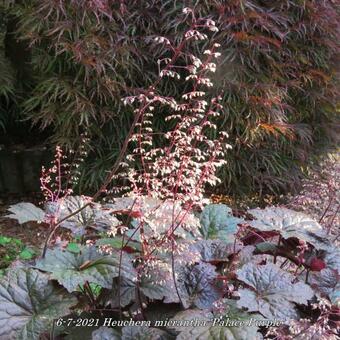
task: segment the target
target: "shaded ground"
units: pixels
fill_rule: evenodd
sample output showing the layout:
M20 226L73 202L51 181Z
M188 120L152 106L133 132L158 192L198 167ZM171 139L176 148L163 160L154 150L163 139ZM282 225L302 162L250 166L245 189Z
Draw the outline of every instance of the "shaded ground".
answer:
M44 225L33 222L28 222L21 226L16 220L4 217L4 216L8 214L7 208L12 204L24 201L28 201L38 205L40 200L38 196L32 195L33 196L25 197L14 196L12 197L0 198L0 235L3 236L16 238L21 240L25 244L35 247L39 248L43 242L48 231Z
M20 201L29 200L36 204L39 203L33 194L29 197L11 197L0 198L0 276L3 272L3 269L7 267L12 262L18 259L29 259L40 253L40 249L47 234L46 226L38 224L34 222L30 222L20 225L16 220L5 217L4 216L8 214L7 210L10 204L14 204Z

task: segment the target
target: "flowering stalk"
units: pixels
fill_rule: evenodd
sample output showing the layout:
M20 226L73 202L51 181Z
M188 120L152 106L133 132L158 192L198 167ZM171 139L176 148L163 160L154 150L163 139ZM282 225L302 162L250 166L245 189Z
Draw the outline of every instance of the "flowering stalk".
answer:
M135 111L135 117L118 157L114 165L100 188L86 204L53 224L52 230L46 241L43 253L43 258L49 243L59 225L71 217L79 213L103 194L125 191L134 197L134 202L130 210L130 215L135 204L139 213L134 217L138 222L137 228L141 242L141 255L137 267L138 281L156 259L155 253L159 251L171 251L171 266L170 270L179 301L183 304L177 285L177 279L175 269L175 253L181 249L176 240L178 232L183 226L188 226L193 234L197 233L197 224L188 223L193 207L202 207L204 200L204 192L206 184L215 185L219 180L216 176L216 170L225 163L224 157L226 149L231 147L224 141L228 136L225 132L213 133L217 137L209 138L217 127L213 122L223 108L219 103L220 97L205 100L206 90L213 86L208 73L216 71L215 59L221 55L216 51L219 45L215 43L211 48L204 51L202 59L191 53L188 45L206 40L208 36L203 31L218 31L213 20L197 18L190 9L185 9L184 13L191 23L180 42L176 45L164 37L155 37L155 43L165 44L173 55L159 60L159 78L145 91L140 91L135 95L124 98L124 104L138 103L138 107ZM162 95L160 90L162 80L165 76L179 80L184 77L190 91L183 94L180 99ZM155 147L152 119L156 110L165 109L168 114L165 120L170 122L170 129L162 133L164 148ZM169 223L159 224L163 231L155 229L153 234L147 233L144 226L149 226L148 216L152 213L161 216L168 215L170 210ZM142 213L144 196L160 200L161 204L146 213ZM128 187L109 189L113 179L128 179ZM125 157L129 143L136 143L136 147ZM139 296L138 301L142 302Z
M206 184L215 185L219 180L216 176L216 171L224 162L225 150L230 147L225 141L227 134L223 132L218 133L216 138L212 139L208 137L208 133L217 128L213 121L223 108L219 103L220 97L212 98L209 102L204 99L206 92L205 88L209 88L213 85L208 76L209 72L215 72L216 64L212 61L221 55L216 50L220 45L214 44L210 49L204 50L204 60L186 51L184 47L191 42L206 40L207 36L198 29L217 30L213 20L197 19L191 10L185 9L184 13L191 16L191 26L178 46L174 46L169 40L163 37L156 37L154 42L167 44L175 56L171 58L163 58L158 61L160 80L165 77L169 77L179 81L185 75L185 81L192 90L182 95L180 100L160 94L155 85L147 92L125 98L124 102L129 105L138 102L140 106L135 112L139 119L135 126L136 130L129 141L137 145L128 156L122 165L127 171L121 172L115 178L122 178L129 181L129 185L119 189L128 191L128 195L139 198L142 205L142 197L152 197L160 200L167 204L170 214L170 221L163 233L145 234L144 225L148 222L147 217L142 214L137 218L138 225L135 231L139 230L142 247L141 264L138 271L145 269L154 258L154 254L161 249L166 252L168 244L171 255L171 266L170 271L173 277L174 286L180 302L182 302L176 282L175 267L175 252L178 248L175 234L191 213L194 207L201 207L203 203L204 191ZM163 133L163 148L154 147L154 135L152 119L156 111L164 107L169 113L164 120L172 122L173 128ZM179 58L190 62L186 66L174 64ZM162 216L160 211L165 207L156 207L152 212ZM165 66L161 69L163 62Z
M198 28L204 27L212 31L216 31L215 23L210 20L196 19L192 11L187 9L183 12L192 17L191 27L185 34L181 42L175 47L164 37L155 38L155 41L169 45L174 54L171 59L166 59L166 65L153 85L146 91L142 91L138 95L125 98L123 102L132 104L135 100L139 102L139 108L135 110L136 115L129 132L124 142L120 153L113 167L100 188L93 196L91 201L62 219L56 222L51 233L47 239L43 253L43 257L48 244L57 228L61 223L80 212L100 197L101 193L107 193L107 188L115 177L116 172L120 169L129 143L135 138L134 130L149 122L144 118L153 114L146 110L152 111L154 103L165 104L179 112L184 110L192 116L183 115L181 119L179 115L170 116L170 120L179 118L175 130L165 134L165 138L170 139L171 143L164 156L160 149L152 149L145 154L141 144L150 143L149 135L140 129L139 142L139 154L144 170L139 177L136 171L130 171L129 178L134 192L140 194L145 192L144 185L147 193L154 192L161 198L183 199L189 192L197 192L194 202L202 198L202 184L207 182L216 183L217 179L214 175L214 169L223 164L223 160L215 160L216 156L221 156L223 147L220 139L214 143L201 133L204 127L213 126L206 117L219 115L213 110L220 107L215 98L211 102L211 107L206 116L201 115L207 104L204 100L194 99L203 95L203 91L196 91L198 85L205 85L209 87L211 83L208 78L202 76L207 70L215 71L215 64L211 62L211 57L218 57L218 53L207 49L208 58L204 64L197 57L184 51L186 44L190 41L204 40L208 37L204 34L199 32ZM178 78L179 74L175 71L176 67L175 63L178 59L190 57L194 64L188 66L189 74L187 81L194 77L194 91L183 95L183 99L189 99L188 103L177 104L174 98L170 98L156 94L156 89L164 76L174 76ZM171 169L167 165L175 160L177 176L170 176L164 180ZM209 173L205 181L189 181L185 179L195 175L198 179L202 173ZM205 146L206 150L203 155L199 148L194 148L190 144L194 139L194 146L199 142ZM204 162L209 152L214 152L214 156L207 168ZM181 143L181 138L188 132L190 139L184 144ZM150 164L146 165L145 160L152 161L156 160L155 166L151 169ZM198 182L202 182L200 190L192 190ZM178 189L188 187L183 193L179 194ZM193 162L193 157L199 158L201 162ZM150 171L156 171L151 177ZM221 139L225 137L223 133ZM197 71L200 66L201 70ZM204 167L205 171L201 172Z

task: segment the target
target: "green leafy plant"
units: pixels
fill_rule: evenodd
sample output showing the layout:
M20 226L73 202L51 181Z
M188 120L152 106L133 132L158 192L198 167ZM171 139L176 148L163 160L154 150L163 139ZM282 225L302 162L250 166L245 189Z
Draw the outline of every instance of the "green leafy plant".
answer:
M0 124L0 128L1 132L4 132L9 118L9 113L7 112L10 106L11 101L15 101L15 95L14 90L15 78L14 71L9 61L5 55L4 40L6 28L5 27L6 23L5 16L2 9L0 4L0 75Z
M36 256L36 251L29 247L25 246L21 240L15 238L3 236L0 236L0 251L1 255L0 268L7 268L11 263L17 259L26 260L30 260Z
M189 2L199 17L208 17L215 21L219 31L214 33L211 41L221 44L222 54L218 63L220 72L212 77L216 87L208 90L216 95L222 93L222 103L225 109L218 121L219 126L228 131L233 149L225 156L228 165L220 169L221 190L228 193L263 192L295 189L302 176L301 171L319 144L324 144L336 134L337 76L334 64L338 54L339 8L335 1L284 1L237 0L226 3L222 1ZM169 45L163 43L153 44L155 36L178 42L187 25L181 11L187 4L165 0L140 2L135 0L120 2L94 1L39 1L31 0L8 7L12 14L19 19L18 37L30 42L35 79L35 84L25 104L25 114L43 128L50 126L54 129L52 140L70 149L77 148L83 132L87 131L89 138L87 148L91 155L83 167L80 185L81 189L98 187L119 154L120 147L128 133L128 128L133 120L133 110L123 106L120 98L135 94L135 89L146 88L157 78L158 61L168 57ZM174 97L185 92L186 84L170 80L158 84L168 95ZM170 112L162 109L156 116L156 133L166 130L168 125L162 119ZM178 75L183 76L184 70L177 69ZM188 52L193 53L197 47L193 47Z

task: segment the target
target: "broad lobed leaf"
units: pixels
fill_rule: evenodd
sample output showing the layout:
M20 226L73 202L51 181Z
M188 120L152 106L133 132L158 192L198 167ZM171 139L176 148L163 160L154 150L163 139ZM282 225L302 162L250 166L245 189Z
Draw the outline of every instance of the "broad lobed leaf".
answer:
M220 239L228 243L232 243L234 240L234 234L236 233L238 224L244 222L244 220L233 216L232 211L229 207L223 204L212 204L205 207L200 217L201 231L202 236L206 239Z
M310 276L310 284L313 289L317 292L321 294L322 296L329 297L330 301L335 305L340 306L340 276L337 270L332 269L328 268L324 268L320 272L314 273Z
M91 198L84 196L68 196L68 197L61 199L56 202L49 202L46 207L46 212L57 216L58 220L62 220L72 213L85 206L86 204L91 203L91 204L75 215L68 218L61 223L61 227L71 230L73 234L78 236L84 234L86 229L89 227L98 231L108 231L120 224L118 220L115 216L113 216L110 209L106 209L98 203L91 202Z
M313 245L317 249L327 250L330 246L330 242L327 235L323 230L320 224L305 214L282 207L268 207L264 209L255 208L247 211L257 219L249 222L250 225L255 228L262 231L276 231L280 233L282 237L286 239L289 238L294 237L309 243Z
M252 324L249 320L251 316L247 313L242 311L235 306L235 302L230 300L222 300L223 304L229 307L227 314L221 315L215 314L208 310L204 310L192 309L181 312L175 315L172 320L185 323L174 327L179 333L176 338L179 340L201 340L205 339L212 340L244 340L248 339L259 340L263 338L256 325ZM245 322L242 326L233 326L228 322L229 320ZM184 324L189 321L194 321L191 325ZM257 320L258 316L255 315L252 317Z
M12 205L7 209L12 213L4 216L6 217L18 220L19 223L21 224L32 221L43 221L45 216L45 212L41 209L35 206L34 204L26 202L22 202L14 205Z
M21 268L19 267L10 272L10 276L0 279L0 339L4 339L9 340L13 339L32 340L39 340L42 333L49 331L54 319L65 315L70 312L70 308L76 304L77 300L63 288L50 281L49 276L31 268Z
M294 277L290 274L282 270L274 264L270 263L263 265L256 265L252 263L248 263L237 271L237 278L252 289L245 288L239 289L240 299L238 302L239 307L247 308L249 312L259 312L268 319L280 319L288 322L291 319L296 319L298 316L294 303L305 304L314 296L312 289L307 285L301 282L293 283Z
M131 279L135 279L136 275L135 270L132 264L130 256L126 253L122 253L122 258L120 262L120 252L116 251L109 255L103 255L93 246L88 247L83 247L79 253L74 253L67 251L63 251L59 249L48 250L45 258L38 260L35 267L41 270L51 273L51 278L55 279L61 284L70 292L76 291L81 286L87 282L97 284L105 288L112 288L113 278L118 277L119 273Z

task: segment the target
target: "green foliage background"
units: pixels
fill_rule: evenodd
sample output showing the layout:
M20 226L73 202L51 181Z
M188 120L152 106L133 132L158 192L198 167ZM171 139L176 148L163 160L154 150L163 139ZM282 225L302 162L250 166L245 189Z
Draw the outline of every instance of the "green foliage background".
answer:
M0 51L0 128L5 126L4 119L8 97L13 104L16 91L21 94L19 106L24 116L43 129L50 129L52 142L71 148L79 144L79 136L86 131L89 137L90 155L84 166L80 184L81 189L93 189L99 184L117 155L134 114L123 106L120 98L132 93L134 88L146 88L157 76L157 59L168 54L166 47L154 46L151 42L152 38L159 35L178 40L186 27L181 10L187 6L194 8L199 15L215 19L220 31L213 36L213 41L220 43L222 56L213 80L215 93L223 93L225 112L219 123L220 127L228 132L233 149L228 152L228 164L222 170L223 184L220 191L232 194L289 190L297 186L302 174L301 170L320 145L326 145L337 133L336 101L338 97L336 64L338 60L339 6L336 1L292 0L168 1L164 0L80 1L25 0L10 2L2 8L3 16L17 20L17 37L29 46L29 62L24 70L26 86L24 92L14 85L11 67L21 65ZM180 82L166 81L161 84L163 93L178 96L184 90ZM162 111L154 125L161 131L165 129Z

